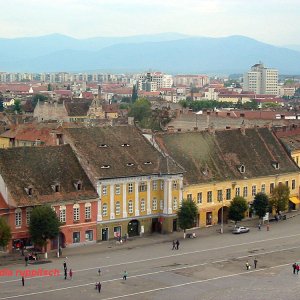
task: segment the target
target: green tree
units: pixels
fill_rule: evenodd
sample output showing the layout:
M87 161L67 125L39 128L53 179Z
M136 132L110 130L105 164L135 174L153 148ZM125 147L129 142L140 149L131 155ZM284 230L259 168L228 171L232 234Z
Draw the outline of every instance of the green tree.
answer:
M0 246L4 248L6 248L12 236L10 227L7 223L4 218L0 217Z
M136 84L134 85L133 86L132 94L131 98L131 102L134 103L138 100L138 89Z
M53 89L51 84L49 83L47 87L47 91L52 91Z
M272 192L270 197L270 201L269 201L272 208L275 209L276 213L279 213L280 211L284 211L287 209L290 195L290 191L289 187L283 184L280 184L274 188Z
M197 205L196 205L194 201L187 200L183 200L182 203L181 207L179 208L177 212L179 225L184 231L184 238L186 229L192 228L195 224L195 221L197 217L198 211Z
M261 192L256 194L253 203L253 207L255 211L256 215L260 216L259 217L259 218L263 218L268 211L269 205L269 200L268 196L264 193Z
M138 99L131 107L128 115L132 117L134 117L135 120L141 122L143 119L145 123L147 119L151 117L151 105L149 101L147 99L141 98L142 99Z
M0 112L3 112L4 108L3 104L4 98L1 92L0 94Z
M32 98L32 103L34 107L35 107L38 101L43 102L47 100L48 98L47 96L40 94L35 94Z
M17 99L14 101L14 105L13 110L19 114L20 114L22 110L21 105L21 100L19 99Z
M240 196L236 196L231 202L229 208L228 217L235 222L235 224L243 219L248 208L248 206L247 202L244 198Z
M32 212L30 221L29 230L32 240L35 244L41 247L44 247L46 253L47 241L53 239L58 236L59 232L60 223L58 218L56 214L51 207L46 205L47 206L38 206L34 208Z

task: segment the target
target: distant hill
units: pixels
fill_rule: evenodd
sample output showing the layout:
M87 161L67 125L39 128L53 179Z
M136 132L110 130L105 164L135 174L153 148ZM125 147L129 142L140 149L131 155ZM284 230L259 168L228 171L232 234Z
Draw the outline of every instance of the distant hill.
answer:
M261 60L267 67L277 68L281 74L300 74L300 51L274 46L241 36L233 36L222 38L191 37L174 33L165 34L143 36L82 39L76 39L61 35L52 35L33 38L11 39L0 39L0 71L48 72L61 71L80 71L103 70L113 72L145 71L150 69L173 73L198 73L221 74L244 73L254 64Z

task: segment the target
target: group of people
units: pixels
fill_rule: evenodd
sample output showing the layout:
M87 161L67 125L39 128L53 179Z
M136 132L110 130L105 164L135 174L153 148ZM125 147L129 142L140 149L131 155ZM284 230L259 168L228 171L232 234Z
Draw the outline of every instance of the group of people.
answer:
M253 264L254 262L254 268L256 269L257 268L257 264L258 262L257 258L254 258ZM249 270L251 269L251 266L247 260L246 265L246 269Z
M179 250L179 244L180 246L179 240L173 240L172 245L172 250Z
M66 280L68 275L68 271L66 262L65 260L63 264L64 270L64 279ZM69 274L69 278L72 279L73 273L71 268L70 267Z
M298 263L294 263L292 266L293 270L293 274L297 274L298 275L300 268L299 264Z

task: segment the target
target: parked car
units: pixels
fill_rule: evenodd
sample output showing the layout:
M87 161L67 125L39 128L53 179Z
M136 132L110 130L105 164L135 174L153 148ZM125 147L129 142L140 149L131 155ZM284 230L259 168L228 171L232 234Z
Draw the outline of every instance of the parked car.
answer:
M246 233L250 231L250 229L246 227L235 227L232 232L233 234L237 234Z

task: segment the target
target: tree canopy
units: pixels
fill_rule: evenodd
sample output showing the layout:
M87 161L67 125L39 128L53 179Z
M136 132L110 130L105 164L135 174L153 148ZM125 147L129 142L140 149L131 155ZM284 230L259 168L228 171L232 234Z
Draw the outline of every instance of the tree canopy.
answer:
M256 194L253 203L253 207L255 211L256 215L260 216L259 217L259 218L263 218L268 211L269 205L269 200L268 196L264 193L260 193L262 192Z
M1 92L0 95L0 111L1 113L4 109L3 103L4 99L3 95L2 94Z
M191 228L195 225L195 221L198 213L198 209L197 206L194 201L187 200L183 200L181 207L179 208L177 213L178 217L179 226L184 230Z
M134 117L135 120L140 122L142 121L146 122L147 119L151 117L151 106L150 102L147 99L141 98L134 103L133 103L131 107L128 115L132 117Z
M34 107L35 107L38 101L43 102L48 99L48 97L44 95L40 94L35 94L32 98L32 103Z
M22 110L21 105L21 101L20 99L16 99L14 102L14 106L13 108L14 112L18 112L16 113L20 114Z
M236 223L239 221L241 221L245 216L246 210L247 212L248 206L247 202L243 197L239 196L236 196L231 202L229 208L228 217Z
M270 197L270 201L269 201L272 208L278 213L281 211L285 211L287 209L290 195L290 191L289 187L283 184L280 184L274 188L272 192Z
M54 239L59 233L60 222L56 214L50 206L38 206L33 209L31 216L29 230L30 234L33 242L38 245L42 247L46 247L48 239Z
M11 231L10 227L7 223L3 217L0 217L0 246L4 248L8 245L9 239L10 241L12 234L11 236Z

